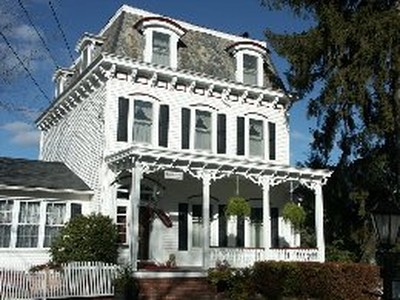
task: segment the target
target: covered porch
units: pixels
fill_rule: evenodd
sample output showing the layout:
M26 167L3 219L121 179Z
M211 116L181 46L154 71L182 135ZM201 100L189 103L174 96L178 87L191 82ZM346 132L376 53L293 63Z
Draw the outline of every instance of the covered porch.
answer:
M270 164L260 160L229 158L216 155L200 153L196 154L166 149L156 149L135 145L107 156L106 161L109 167L106 184L110 187L119 173L128 171L131 175L129 179L128 233L126 255L126 260L136 268L138 260L143 259L143 240L140 221L143 208L143 184L147 181L161 182L167 191L160 203L171 223L172 229L159 224L153 224L150 241L147 245L151 253L157 254L148 258L164 263L172 254L178 266L193 266L205 269L212 267L221 262L225 262L234 267L245 267L262 260L305 261L325 261L325 249L323 229L323 203L322 188L331 174L328 170L315 170ZM290 224L284 224L276 208L289 199L289 182L296 182L307 187L314 192L316 246L311 248L300 248L300 236L290 231ZM250 220L228 219L222 214L227 193L233 194L238 177L242 186L243 196L251 202L252 208L261 220L258 227ZM107 209L115 209L115 203L111 201L103 205ZM115 193L116 186L108 190L110 196ZM276 228L279 222L281 228ZM202 217L196 222L198 216Z

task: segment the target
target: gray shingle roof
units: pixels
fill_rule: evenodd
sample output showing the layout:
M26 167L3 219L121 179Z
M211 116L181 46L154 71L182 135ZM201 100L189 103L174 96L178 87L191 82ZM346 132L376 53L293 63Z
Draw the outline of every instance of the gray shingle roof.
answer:
M90 191L90 188L74 173L63 163L59 162L50 162L35 160L31 160L15 158L0 157L0 185L13 186L21 186L31 188L65 189L69 189L81 191Z

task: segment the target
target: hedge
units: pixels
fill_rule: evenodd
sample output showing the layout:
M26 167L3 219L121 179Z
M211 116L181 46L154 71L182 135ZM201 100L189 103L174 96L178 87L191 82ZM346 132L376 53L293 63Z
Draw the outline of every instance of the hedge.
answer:
M370 299L378 299L373 294L380 287L379 267L371 265L354 263L336 263L332 262L326 263L302 262L280 262L265 261L255 263L253 267L242 269L233 269L226 265L222 265L209 270L209 280L217 289L217 291L222 292L230 299L254 299L261 296L265 299L281 299L285 297L297 299L325 299L329 300Z
M377 299L370 293L377 290L380 285L379 267L371 265L354 263L336 263L332 262L324 263L302 262L258 262L252 267L253 271L252 275L255 288L260 294L270 299L278 298L282 296L289 297L296 297L300 299L306 299L308 298L344 300L353 299Z

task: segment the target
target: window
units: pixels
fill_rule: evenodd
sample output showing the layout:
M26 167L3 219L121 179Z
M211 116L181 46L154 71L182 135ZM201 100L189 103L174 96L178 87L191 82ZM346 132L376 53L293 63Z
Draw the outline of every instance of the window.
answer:
M192 247L201 247L202 245L202 205L193 205L192 208Z
M253 85L257 85L258 83L258 69L257 67L258 61L257 57L252 55L244 54L243 57L243 83Z
M152 52L152 63L153 63L166 66L170 66L170 36L167 34L155 31L153 33L152 47L153 45Z
M121 244L126 244L127 242L127 206L125 205L118 205L117 207L116 222L118 233L118 242Z
M11 234L12 214L12 213L14 202L13 200L1 200L0 203L0 247L9 247Z
M17 231L17 242L16 247L22 247L27 248L38 247L39 221L40 223L40 202L21 202L20 206Z
M49 247L64 225L66 217L66 203L48 203L46 210L46 219L45 232L44 247Z
M152 103L139 100L136 100L134 106L134 115L133 136L133 140L137 142L151 143L152 139L152 134L151 136L152 128Z
M211 113L206 111L196 110L196 114L195 135L195 148L198 149L207 150L211 150Z
M250 247L262 247L263 243L263 215L262 208L252 208L251 210L250 237Z
M264 157L264 140L263 135L264 137L263 128L263 122L262 120L258 120L250 119L249 124L249 140L250 138L249 148L250 156L263 157Z
M14 248L33 248L50 247L52 242L66 222L74 216L81 213L81 204L77 203L63 203L51 201L32 201L13 199L3 199L0 200L0 248L5 248L9 247ZM39 237L43 234L43 239Z

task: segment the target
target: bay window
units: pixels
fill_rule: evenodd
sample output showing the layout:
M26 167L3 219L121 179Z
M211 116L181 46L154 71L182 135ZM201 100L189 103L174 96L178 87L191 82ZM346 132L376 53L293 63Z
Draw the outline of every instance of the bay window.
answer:
M211 150L211 131L212 133L211 126L211 113L206 111L196 110L195 136L195 147L196 149L207 150Z

